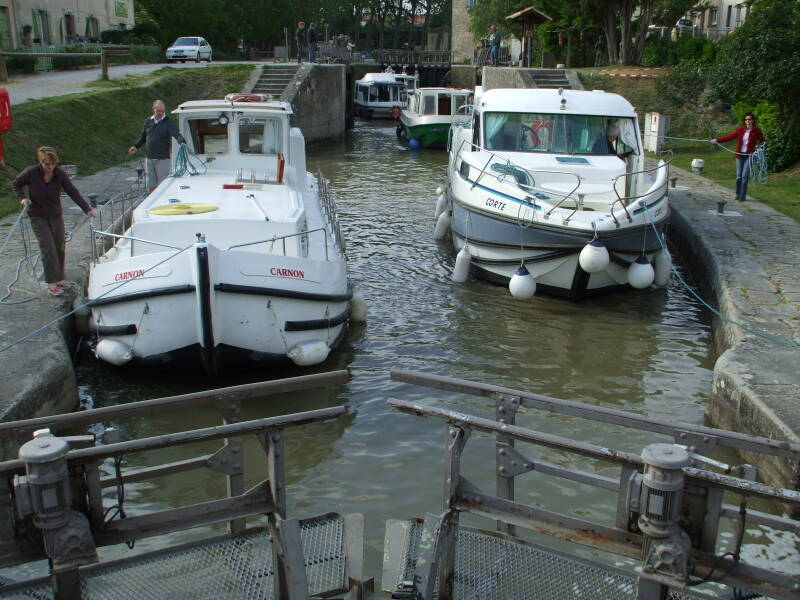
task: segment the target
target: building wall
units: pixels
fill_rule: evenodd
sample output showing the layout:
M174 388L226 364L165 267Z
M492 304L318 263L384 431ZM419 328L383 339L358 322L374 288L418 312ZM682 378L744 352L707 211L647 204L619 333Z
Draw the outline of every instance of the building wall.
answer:
M699 14L694 16L695 30L713 38L728 34L745 22L749 14L750 7L746 3L741 0L719 0L713 3L713 8L706 9Z
M473 58L473 52L475 45L472 35L469 29L470 17L468 9L471 5L473 0L453 0L451 16L452 20L452 43L453 63L457 64L466 62L471 63Z
M79 41L89 38L98 38L101 31L108 29L131 29L134 25L133 0L0 0L0 9L4 6L13 6L13 11L8 12L14 16L9 18L9 28L13 47L57 45Z

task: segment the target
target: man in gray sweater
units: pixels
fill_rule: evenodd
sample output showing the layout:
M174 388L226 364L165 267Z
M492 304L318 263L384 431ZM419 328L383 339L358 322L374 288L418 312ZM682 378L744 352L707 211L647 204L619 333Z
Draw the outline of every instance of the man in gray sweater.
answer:
M146 119L139 137L135 143L128 150L128 154L134 154L140 147L146 143L146 173L148 190L150 194L157 186L170 172L170 137L174 137L180 144L186 144L186 140L179 132L177 128L165 113L165 106L163 101L159 99L153 102L153 115Z

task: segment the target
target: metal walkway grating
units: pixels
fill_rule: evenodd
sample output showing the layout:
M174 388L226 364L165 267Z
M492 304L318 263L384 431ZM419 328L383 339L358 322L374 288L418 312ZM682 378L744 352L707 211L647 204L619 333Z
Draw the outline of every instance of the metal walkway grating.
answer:
M91 566L81 570L82 596L87 600L162 600L166 598L173 600L274 599L272 546L265 529L257 532L233 538L227 536L209 541L196 542L102 565ZM332 513L299 522L310 595L331 595L347 591L346 546L344 536L344 516ZM52 600L53 592L48 580L38 580L34 582L15 584L0 589L0 600Z
M454 597L458 600L637 600L637 578L635 574L512 538L503 534L459 527L456 538ZM396 560L396 571L388 564L384 564L384 591L401 591L413 580L423 523L420 519L407 522L391 521L387 524L385 560L390 563ZM669 596L669 600L689 600L714 597L699 593L673 590Z

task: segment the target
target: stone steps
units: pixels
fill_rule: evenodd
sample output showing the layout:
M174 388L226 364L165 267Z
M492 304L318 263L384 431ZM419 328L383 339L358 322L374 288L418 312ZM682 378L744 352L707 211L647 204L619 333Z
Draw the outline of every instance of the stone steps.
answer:
M274 98L279 98L296 73L299 65L264 65L262 73L252 90L253 93L266 93L271 94Z
M563 69L536 69L531 71L531 75L538 88L548 88L553 89L561 87L567 89L571 89L572 87Z

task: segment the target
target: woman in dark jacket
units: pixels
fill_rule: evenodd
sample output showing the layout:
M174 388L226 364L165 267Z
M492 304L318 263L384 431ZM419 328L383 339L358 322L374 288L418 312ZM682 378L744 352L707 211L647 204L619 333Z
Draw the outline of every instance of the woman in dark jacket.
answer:
M40 164L31 166L22 171L12 182L12 188L22 205L27 205L32 228L37 238L41 253L45 279L50 295L63 295L65 258L65 230L60 196L62 188L78 206L90 217L95 217L95 212L85 200L66 174L58 165L58 156L52 147L42 146L36 152ZM29 189L27 196L24 191L26 185Z
M749 157L753 154L758 143L766 141L762 131L755 124L754 114L747 112L744 118L744 125L740 126L728 135L717 138L711 141L718 143L723 143L737 138L737 143L735 152L736 166L736 200L745 202L750 171Z

